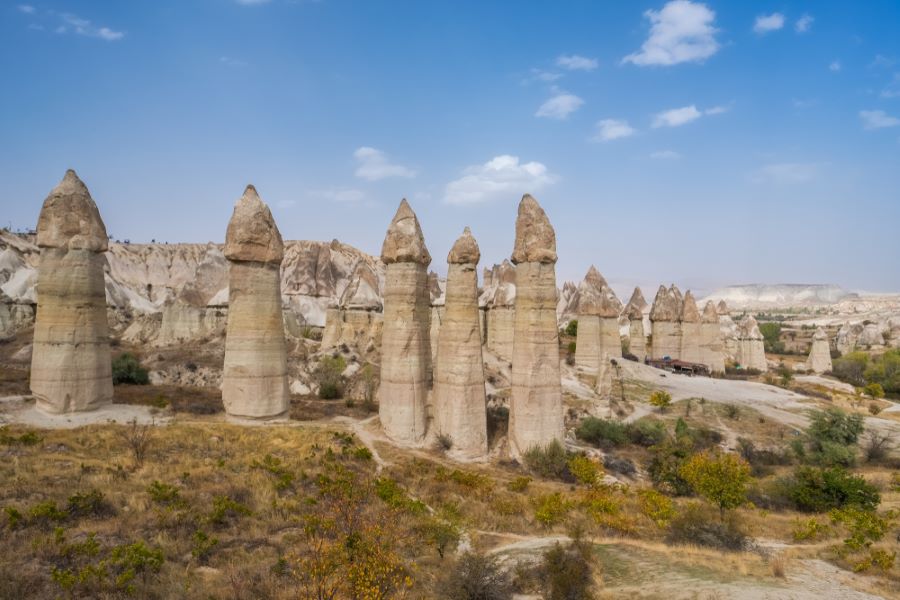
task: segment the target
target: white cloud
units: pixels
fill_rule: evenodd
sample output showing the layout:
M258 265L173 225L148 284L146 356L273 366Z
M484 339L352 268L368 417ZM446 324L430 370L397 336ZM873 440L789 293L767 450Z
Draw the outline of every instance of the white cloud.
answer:
M808 32L811 28L814 21L814 17L805 12L795 23L795 31L798 33L804 33Z
M679 153L671 150L663 150L661 151L655 151L650 154L650 158L654 159L667 160L672 160L681 158L683 156Z
M880 94L884 98L896 98L900 97L900 73L894 73L892 81L887 84Z
M861 110L859 115L863 123L864 130L872 130L900 126L900 118L893 117L880 110Z
M774 184L799 184L806 183L814 179L818 173L819 165L812 163L776 163L763 166L751 176L751 180L756 183L763 184L767 183Z
M238 68L247 66L247 62L243 60L231 57L226 56L222 56L219 60L221 64L222 64L228 67Z
M836 60L835 60L830 63L828 67L830 71L834 72L838 72L841 71L842 66L840 61Z
M22 4L17 7L20 12L27 14L34 14L35 12L35 7L30 5L24 4Z
M346 204L357 204L361 203L367 199L365 192L354 188L327 188L329 189L312 190L308 194L315 199Z
M753 31L758 34L763 34L782 29L785 23L785 18L783 14L777 12L770 15L762 15L757 17L753 27Z
M102 39L106 41L117 41L125 38L125 33L120 31L116 31L106 27L97 27L93 25L91 21L70 13L61 13L57 15L64 22L54 31L61 34L66 33L70 30L78 35Z
M567 119L569 115L579 109L585 103L582 99L576 95L565 93L558 93L541 105L535 114L535 116L562 120Z
M391 163L382 151L371 147L360 147L353 153L359 164L355 172L355 176L371 181L376 181L387 178L394 177L410 178L415 177L415 171L402 165Z
M480 203L502 198L513 199L525 193L536 192L556 181L556 177L548 171L544 164L537 162L520 163L518 156L500 155L481 165L473 165L464 170L461 177L448 183L445 188L444 201L449 204L464 205Z
M523 83L528 83L532 81L553 82L564 76L561 73L546 71L534 68L531 71L531 78L525 80Z
M590 71L595 70L598 66L598 60L577 55L561 55L556 60L557 66L570 70L577 70Z
M270 2L270 0L235 0L237 4L246 6L250 6L266 4Z
M713 25L715 13L704 4L692 2L688 0L670 0L660 11L648 10L643 14L652 23L649 37L642 46L640 51L626 56L622 62L629 62L639 66L660 65L668 66L686 62L702 62L716 53L721 48L715 38L716 30Z
M723 114L729 111L731 107L722 105L719 105L706 109L703 111L705 115L714 115Z
M629 137L635 134L636 130L629 125L627 121L623 120L609 119L605 119L597 122L596 126L597 130L593 138L594 141L606 142L618 139Z
M805 109L810 108L818 104L818 100L813 98L814 99L798 99L796 98L792 100L792 104L794 108L801 109Z
M658 113L655 117L652 125L654 128L665 127L675 127L683 125L693 121L701 117L702 113L697 109L695 105L692 105L669 110Z

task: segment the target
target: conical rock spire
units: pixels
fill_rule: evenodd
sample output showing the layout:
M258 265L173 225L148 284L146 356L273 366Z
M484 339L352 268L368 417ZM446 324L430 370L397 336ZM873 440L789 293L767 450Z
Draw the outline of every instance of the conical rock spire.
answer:
M62 180L50 193L44 201L37 224L37 246L44 248L63 248L88 250L94 252L105 252L108 248L108 235L98 209L86 186L78 177L74 170L69 169Z
M224 253L227 259L240 262L281 263L284 255L284 246L282 238L269 208L260 198L254 186L248 184L243 195L237 202L227 229Z
M406 199L402 199L397 211L388 228L381 252L381 259L385 264L398 263L418 263L426 266L430 264L431 260L418 219Z
M448 256L448 263L453 264L477 264L480 259L480 251L477 242L473 236L469 227L465 227L463 234L455 242Z
M531 195L525 194L519 205L516 226L516 233L514 249L511 258L514 264L529 262L549 264L556 264L557 258L555 232L546 214L536 200Z

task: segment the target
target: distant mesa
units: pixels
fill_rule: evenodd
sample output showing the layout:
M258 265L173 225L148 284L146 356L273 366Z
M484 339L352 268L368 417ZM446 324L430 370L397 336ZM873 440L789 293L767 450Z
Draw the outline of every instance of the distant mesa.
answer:
M850 292L835 284L748 284L728 286L716 290L707 296L704 301L711 300L717 302L724 300L731 309L767 308L781 308L801 306L830 305L836 304L842 301L859 298L858 294Z

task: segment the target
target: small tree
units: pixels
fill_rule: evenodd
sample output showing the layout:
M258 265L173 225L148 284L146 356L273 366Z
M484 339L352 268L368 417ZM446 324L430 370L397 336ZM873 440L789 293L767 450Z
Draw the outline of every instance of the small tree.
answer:
M679 473L689 484L695 492L719 507L722 520L724 521L725 511L739 507L746 502L747 486L750 480L750 465L742 458L734 454L706 451L693 455L681 468Z
M883 398L885 394L885 392L881 384L877 383L869 383L863 388L863 392L867 395L873 400Z
M112 362L112 378L114 384L123 384L146 385L150 383L148 370L140 365L138 358L129 353L125 353L116 357Z
M671 395L667 392L662 390L658 390L651 393L649 400L650 404L658 408L660 412L665 412L670 405L672 401Z
M565 334L569 336L576 337L578 328L578 320L573 318L567 325L565 329Z

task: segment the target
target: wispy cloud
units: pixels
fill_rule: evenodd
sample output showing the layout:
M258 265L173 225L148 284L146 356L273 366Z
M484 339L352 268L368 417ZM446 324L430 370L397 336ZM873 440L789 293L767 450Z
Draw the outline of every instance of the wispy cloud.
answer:
M70 13L58 13L57 15L63 23L55 29L56 33L62 34L71 32L82 36L96 38L108 41L119 41L125 37L125 33L120 31L116 31L104 26L97 27L89 20Z
M760 184L801 184L810 182L817 176L819 169L819 165L812 163L774 163L762 167L751 175L751 181Z
M797 109L805 109L810 108L818 104L818 100L813 98L814 99L800 99L794 98L792 102L793 107Z
M524 84L535 82L551 83L563 77L563 73L554 72L536 68L531 68L529 77L525 78L522 82Z
M410 178L415 177L415 171L405 166L391 163L385 153L380 150L370 147L360 147L354 152L354 156L359 163L354 176L371 181L376 181L393 177Z
M715 115L725 113L730 109L726 106L717 106L701 111L694 105L689 105L684 107L676 108L660 112L655 115L652 125L653 128L668 127L677 127L694 121L705 115Z
M704 4L683 0L670 0L660 11L648 10L643 14L651 23L650 35L642 46L640 51L624 57L622 62L643 66L658 65L669 66L687 62L702 62L716 53L721 48L715 37L717 31L713 24L716 14Z
M876 54L876 55L872 62L867 66L870 68L892 68L898 61L894 58L890 57L880 54Z
M539 162L520 163L518 156L500 155L481 165L474 165L465 169L459 178L445 185L444 202L456 205L471 205L501 199L513 199L525 193L536 192L556 181L556 177L550 173L545 165Z
M570 70L594 71L598 66L598 60L577 55L561 55L556 60L557 66Z
M810 15L808 13L804 13L795 23L794 28L797 33L805 33L809 32L815 19Z
M599 142L606 142L629 137L635 134L636 130L629 125L627 121L614 119L604 119L596 122L596 131L592 139Z
M653 152L649 155L651 159L664 160L672 160L679 159L683 156L679 153L671 150L662 150Z
M842 70L842 65L840 61L836 60L835 60L830 63L828 67L830 71L834 72L838 72Z
M753 28L754 32L761 35L774 31L782 29L785 23L785 16L781 13L776 12L770 15L761 15L756 18Z
M34 6L25 4L22 4L17 6L18 10L23 13L28 14L34 14L36 10Z
M360 204L367 201L367 195L364 191L354 188L337 187L324 189L312 190L307 194L314 199L345 204Z
M220 63L228 67L237 68L245 67L248 63L243 60L231 57L226 56L222 56L219 60Z
M553 118L551 119L563 120L567 119L569 115L577 110L584 104L584 100L575 95L563 92L559 92L541 105L535 114L536 117Z
M236 3L240 5L249 6L261 5L269 3L272 0L235 0Z
M894 73L892 81L887 84L880 94L884 98L900 98L900 73Z
M858 113L862 121L864 129L871 130L900 126L900 119L889 115L884 110L863 110Z

